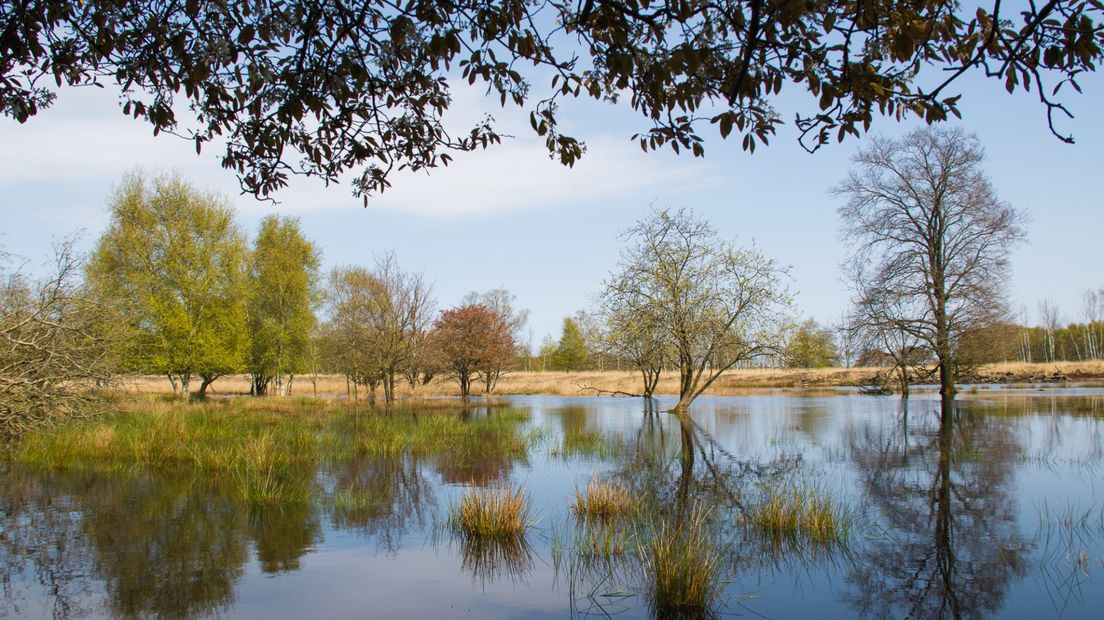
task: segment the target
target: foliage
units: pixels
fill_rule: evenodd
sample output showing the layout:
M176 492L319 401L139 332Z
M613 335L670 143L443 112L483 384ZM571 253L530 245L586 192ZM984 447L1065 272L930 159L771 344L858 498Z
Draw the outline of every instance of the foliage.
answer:
M738 364L773 355L779 351L782 323L790 299L780 280L786 271L754 249L740 249L721 239L710 224L687 211L657 210L628 230L624 236L631 244L623 251L618 271L606 282L603 303L612 316L662 330L662 339L670 344L673 364L679 369L680 381L678 409L684 409L726 370Z
M1007 91L1033 91L1046 111L1051 130L1065 141L1054 123L1068 114L1060 91L1080 90L1075 78L1100 62L1104 10L1096 0L1059 0L1009 9L996 0L984 6L941 0L905 4L889 0L861 3L840 1L773 5L757 0L619 2L485 1L393 3L290 0L282 3L118 2L53 0L31 4L0 3L0 19L7 25L0 50L0 112L23 122L54 102L56 85L118 84L124 113L194 142L197 151L211 142L225 146L221 165L236 172L245 191L267 197L298 173L335 181L352 168L359 172L354 184L359 195L387 188L392 171L448 165L451 152L482 148L501 140L489 117L457 136L446 130L441 121L451 102L450 76L484 85L500 102L529 107L533 130L545 139L548 150L570 166L584 153L583 144L560 130L558 100L577 97L628 104L645 122L636 138L644 150L668 147L703 155L701 127L714 125L723 138L735 133L746 151L766 142L790 111L775 107L784 100L796 106L795 122L807 149L868 130L876 115L939 121L959 115L957 85L965 75L979 75L1002 82ZM196 122L179 123L177 112L192 109ZM784 86L805 95L796 99L779 96Z
M516 297L506 289L496 288L481 294L473 292L466 295L461 305L482 305L490 309L507 328L516 353L521 349L521 334L528 321L529 309L514 309ZM498 356L490 356L486 359L487 364L476 372L484 384L484 392L491 393L494 389L503 371L512 360L508 361Z
M810 319L800 324L790 337L783 350L782 356L785 366L789 368L817 368L835 366L839 360L839 356L831 330L819 326L814 320Z
M271 381L275 381L277 393L284 395L290 384L290 375L307 370L310 339L315 328L314 308L318 299L317 283L320 258L318 251L300 232L298 222L294 219L269 216L262 220L252 255L249 277L249 298L247 310L250 345L248 368L253 377L253 392L258 395L265 394Z
M431 297L431 288L420 274L406 273L399 268L393 255L389 254L378 260L373 271L358 267L337 268L331 273L327 301L329 321L324 328L327 352L335 368L357 385L367 386L374 396L377 387L383 385L385 401L392 402L396 397L396 380L403 376L417 375L428 368L427 335L434 303Z
M577 322L572 317L564 317L561 337L551 357L551 369L564 371L581 370L587 367L589 360L589 355L583 334Z
M513 361L515 349L509 325L499 313L482 304L473 304L443 311L433 326L432 343L439 366L458 382L463 398L469 396L472 382L476 374L487 368L500 368Z
M200 192L177 177L162 177L149 181L137 173L126 177L111 201L111 222L97 245L88 267L88 277L100 299L118 313L119 322L131 329L131 346L123 353L126 364L135 371L167 375L186 395L190 393L190 379L197 374L202 378L199 394L204 396L207 386L220 375L241 371L248 346L245 322L245 243L224 200L214 195Z
M115 361L112 354L115 332L79 277L82 264L73 254L72 244L67 242L57 248L53 273L42 281L32 282L16 270L10 271L3 266L4 255L0 255L0 439L19 435L39 425L96 411L101 401L93 390L107 386L115 369Z
M845 233L854 250L849 266L856 293L856 323L881 336L896 334L906 339L898 348L906 354L922 344L938 359L942 395L952 395L954 388L955 351L963 333L1003 319L1006 314L1004 298L1010 248L1024 237L1022 213L1000 200L980 167L985 155L977 139L961 130L918 129L897 140L877 138L855 156L856 169L834 191L848 200L840 210Z

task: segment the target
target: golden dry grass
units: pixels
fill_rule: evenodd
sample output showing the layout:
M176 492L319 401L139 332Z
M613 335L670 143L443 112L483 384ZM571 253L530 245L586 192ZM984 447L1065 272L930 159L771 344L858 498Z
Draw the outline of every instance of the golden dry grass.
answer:
M458 506L450 511L449 521L454 529L466 536L481 539L509 539L521 537L529 523L530 502L523 490L504 486L493 486L482 489L474 489L462 496Z
M633 503L632 495L622 486L592 478L588 484L585 493L576 489L573 509L580 518L610 518L618 516L630 509Z
M735 369L725 372L706 393L717 395L735 395L763 389L792 388L808 388L862 385L870 384L881 368L841 368L795 369L764 368L760 369ZM494 391L498 394L592 395L600 392L640 392L641 378L635 371L613 371L546 372L508 372L503 375ZM976 371L978 381L1012 383L1063 380L1104 379L1104 359L1081 362L1062 362L1031 364L1008 362L980 366ZM341 375L321 375L314 384L305 376L296 377L292 387L292 394L297 396L346 397L346 380ZM396 388L401 398L430 398L440 396L459 396L459 390L456 383L444 377L437 377L427 385L412 390L406 383ZM124 390L142 393L172 393L167 378L155 376L130 376L120 382ZM208 390L211 395L247 394L250 389L248 375L233 375L218 379ZM673 395L678 393L678 378L675 372L663 374L656 391L656 395Z

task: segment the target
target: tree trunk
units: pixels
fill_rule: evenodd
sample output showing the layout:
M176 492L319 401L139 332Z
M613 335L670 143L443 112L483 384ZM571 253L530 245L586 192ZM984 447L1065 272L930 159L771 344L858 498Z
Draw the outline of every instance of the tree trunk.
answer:
M201 399L205 399L207 395L207 389L211 383L218 378L218 375L201 375L201 383L197 398Z

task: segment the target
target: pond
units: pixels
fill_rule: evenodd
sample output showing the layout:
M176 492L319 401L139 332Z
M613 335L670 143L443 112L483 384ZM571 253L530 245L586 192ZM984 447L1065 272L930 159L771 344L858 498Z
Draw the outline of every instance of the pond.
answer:
M699 519L717 563L715 595L705 615L779 618L926 617L1100 617L1104 596L1104 388L987 389L983 385L959 396L952 433L940 428L938 396L920 391L905 406L893 396L788 391L698 400L687 420L663 412L667 399L650 408L638 399L512 397L510 414L491 408L455 413L471 423L508 414L524 447L478 451L404 449L386 454L360 452L318 460L310 472L308 500L259 508L243 499L228 479L201 468L98 467L43 468L7 462L0 483L0 616L12 617L323 618L376 617L651 617L665 613L656 601L650 539L664 527ZM530 526L518 544L477 545L450 527L449 512L472 487L521 487L531 500ZM837 530L827 536L770 529L763 519L772 500L817 500L829 506ZM572 504L592 480L611 482L639 499L636 517L598 523L576 517Z

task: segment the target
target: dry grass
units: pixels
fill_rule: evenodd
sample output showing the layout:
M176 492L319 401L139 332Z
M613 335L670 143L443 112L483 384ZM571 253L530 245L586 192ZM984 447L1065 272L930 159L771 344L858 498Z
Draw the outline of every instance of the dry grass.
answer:
M593 518L606 519L620 516L629 510L633 504L633 499L630 493L622 486L592 478L588 484L585 493L581 493L577 488L575 494L574 510L577 516L584 518Z
M841 368L795 369L762 368L758 369L735 369L725 372L710 388L707 393L717 395L735 395L763 389L832 387L870 384L881 368ZM564 395L594 394L598 390L636 393L640 391L640 378L638 373L627 371L597 371L549 372L510 372L503 375L496 388L496 394L531 394ZM1041 364L1028 364L1011 362L983 365L976 370L980 381L1009 383L1064 380L1104 379L1104 359L1083 362L1060 362ZM334 375L321 375L314 385L307 377L296 377L291 392L296 396L347 397L345 377ZM401 398L408 399L430 399L441 396L459 396L459 391L455 383L443 377L438 377L425 386L412 390L405 384L396 387ZM125 390L143 393L172 393L167 378L154 376L133 376L120 381ZM220 378L207 390L214 396L249 393L249 379L247 375L234 375ZM669 372L663 375L656 391L656 395L675 395L678 391L677 373ZM362 391L360 399L367 398Z
M461 498L459 505L450 510L449 521L454 530L469 538L503 540L517 539L523 536L529 523L530 502L523 490L504 486L493 486L487 488L471 490Z

